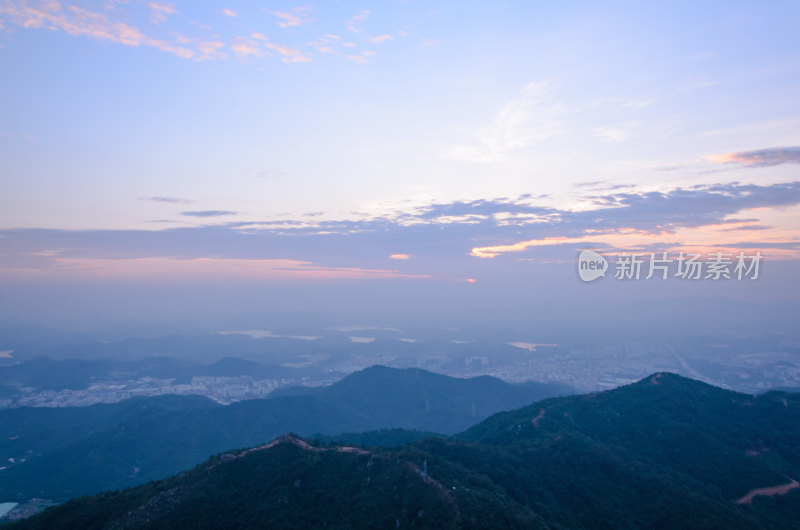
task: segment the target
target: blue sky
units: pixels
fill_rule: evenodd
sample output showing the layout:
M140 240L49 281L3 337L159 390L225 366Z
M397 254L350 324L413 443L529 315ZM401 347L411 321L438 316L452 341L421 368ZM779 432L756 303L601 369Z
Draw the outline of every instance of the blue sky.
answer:
M242 276L254 281L387 280L450 282L506 277L543 263L572 264L577 247L588 246L609 250L756 249L794 270L800 245L800 42L796 37L800 8L796 2L570 2L261 2L0 0L0 183L0 269L11 282L138 281L171 281L180 276L221 282Z

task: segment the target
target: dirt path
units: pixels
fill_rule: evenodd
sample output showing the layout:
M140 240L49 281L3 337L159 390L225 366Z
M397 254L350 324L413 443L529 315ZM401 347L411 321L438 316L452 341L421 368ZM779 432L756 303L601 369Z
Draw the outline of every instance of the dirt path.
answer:
M437 493L443 500L449 504L454 511L455 517L456 520L460 519L461 514L459 504L456 495L448 488L443 485L438 481L434 479L429 475L424 474L422 470L415 464L409 461L405 461L404 463L407 468L413 471L426 483L432 485L436 489Z
M546 410L543 408L541 408L537 416L531 420L534 427L538 429L539 423L539 421L545 416Z
M752 503L753 498L757 496L768 496L783 495L796 488L800 488L800 484L796 480L792 479L790 483L778 486L759 488L753 489L744 496L736 501L739 504L748 504Z
M236 453L230 453L222 455L218 461L213 463L208 466L209 470L217 467L220 463L227 462L247 456L249 454L259 451L267 450L281 444L291 444L308 451L317 452L328 452L328 451L366 455L372 454L368 451L361 448L349 446L341 446L328 448L312 446L303 440L291 435L284 435L267 444L255 447Z

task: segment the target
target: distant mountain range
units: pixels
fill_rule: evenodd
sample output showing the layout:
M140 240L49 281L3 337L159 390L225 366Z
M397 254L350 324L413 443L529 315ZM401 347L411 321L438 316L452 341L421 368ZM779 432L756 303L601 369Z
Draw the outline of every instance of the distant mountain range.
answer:
M496 412L512 409L547 397L571 393L566 386L529 383L514 385L486 376L469 379L454 378L417 369L395 369L377 366L353 374L326 388L294 388L274 398L244 401L224 406L198 396L167 396L126 400L115 404L65 408L23 408L0 410L0 461L5 468L0 470L0 501L22 501L35 497L64 501L72 497L136 485L187 469L222 451L265 443L287 431L306 436L318 434L327 436L385 429L409 429L358 438L361 442L395 445L421 437L419 431L449 434L459 432Z
M499 413L451 438L430 438L391 450L305 441L291 434L248 450L228 451L176 476L130 489L71 501L21 523L18 528L507 528L798 528L800 511L800 394L773 392L755 397L724 390L672 374L658 373L635 384L602 393L546 399L512 411ZM369 379L369 371L355 379Z

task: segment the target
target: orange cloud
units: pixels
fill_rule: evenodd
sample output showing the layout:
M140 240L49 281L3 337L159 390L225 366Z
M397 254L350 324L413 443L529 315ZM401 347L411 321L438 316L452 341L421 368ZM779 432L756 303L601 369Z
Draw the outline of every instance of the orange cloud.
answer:
M543 246L572 243L581 243L596 242L598 238L593 236L587 236L578 238L562 237L547 237L537 240L530 240L509 244L473 248L470 255L482 258L493 258L501 254L512 252L520 252L535 246Z
M752 221L734 222L679 229L670 233L653 233L632 229L623 229L613 232L606 232L576 237L548 237L507 244L472 248L470 255L481 258L493 258L503 254L521 252L533 247L569 244L592 244L600 247L598 251L621 249L642 248L644 252L670 251L675 252L681 251L704 254L720 252L737 253L743 249L747 255L759 251L773 259L800 259L800 250L790 248L791 244L800 242L800 230L792 229L746 230L750 227L761 226ZM790 244L785 248L779 248L784 244ZM740 247L746 245L745 250Z
M775 166L783 164L796 164L800 163L800 146L787 146L781 147L712 155L705 157L707 161L723 164L729 164L734 163L749 167L764 167Z
M408 254L392 254L388 257L391 259L400 260L406 260L410 259L411 256Z

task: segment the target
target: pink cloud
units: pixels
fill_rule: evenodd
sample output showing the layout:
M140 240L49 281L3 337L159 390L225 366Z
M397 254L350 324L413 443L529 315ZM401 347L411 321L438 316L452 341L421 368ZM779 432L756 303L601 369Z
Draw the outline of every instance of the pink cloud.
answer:
M283 20L277 23L278 26L282 28L297 26L301 25L303 21L301 18L293 14L286 12L270 12L275 16Z
M312 60L309 54L298 49L285 45L271 42L266 35L259 33L252 33L250 38L240 37L236 38L230 48L241 58L245 58L249 56L258 57L266 55L274 55L273 52L277 53L283 62L290 63L304 63Z
M299 26L307 22L308 14L312 9L308 6L293 8L293 12L283 11L270 11L263 9L282 20L276 23L279 27L284 28Z
M379 36L373 37L369 39L370 42L376 44L380 44L393 39L392 35L384 34Z
M170 4L164 3L150 2L148 5L151 11L151 21L155 24L160 24L166 21L168 15L177 13L176 9Z
M404 274L394 270L347 267L327 267L316 265L310 262L286 259L250 259L210 258L178 259L153 257L147 258L113 259L87 258L55 258L55 266L45 269L30 268L15 270L5 269L3 273L32 277L48 277L71 276L98 278L109 278L187 280L212 278L216 279L271 280L332 280L355 279L424 279L430 276L415 274Z
M368 57L373 56L377 54L377 52L371 51L365 51L359 55L349 55L346 57L348 61L354 62L362 64L366 64Z
M266 52L259 44L259 43L253 40L241 37L236 37L230 47L230 48L235 54L241 58L245 58L250 56L257 57L263 56Z
M775 166L783 164L796 164L800 163L800 146L787 146L785 147L771 148L729 153L707 156L706 159L712 162L723 164L735 163L747 167L764 167Z
M61 3L55 0L27 3L16 3L8 1L0 5L0 14L6 15L11 22L26 28L43 28L56 31L63 31L72 36L81 36L104 40L135 47L143 45L153 47L186 58L192 58L196 52L184 47L146 36L137 28L126 23L112 21L106 15L76 6L62 7Z
M347 23L347 30L357 33L361 33L363 31L357 26L362 22L367 19L370 13L368 10L361 10L352 17Z
M286 45L268 42L263 45L271 50L275 51L282 56L281 61L289 63L301 63L310 62L311 58L309 54Z
M198 59L208 59L223 58L227 55L221 51L226 45L220 41L205 41L197 44L196 46L202 55Z

